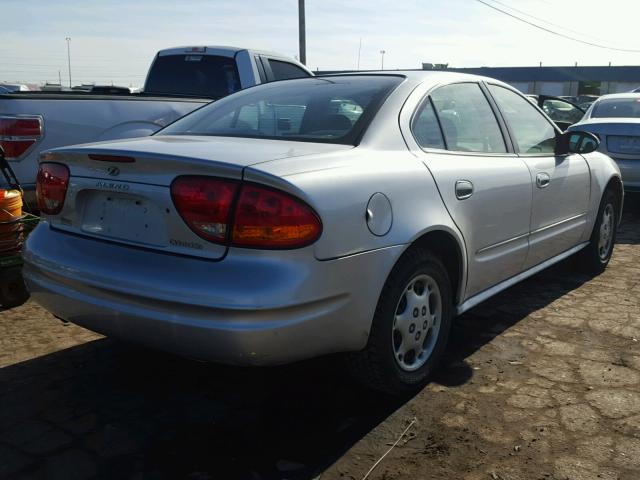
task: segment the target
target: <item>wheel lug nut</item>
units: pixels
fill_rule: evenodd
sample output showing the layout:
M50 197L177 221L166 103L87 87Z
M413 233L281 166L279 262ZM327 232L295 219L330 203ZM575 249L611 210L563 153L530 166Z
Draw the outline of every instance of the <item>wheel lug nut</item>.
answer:
M415 336L415 340L417 341L419 340L421 336L421 332L419 331L418 331Z
M419 312L418 308L414 308L413 313L413 317L418 317L419 313Z
M412 323L409 328L409 332L412 333L415 331L415 324Z
M428 326L428 322L426 320L423 324L423 329L426 330Z
M422 316L425 316L427 311L426 306L423 306L422 309Z

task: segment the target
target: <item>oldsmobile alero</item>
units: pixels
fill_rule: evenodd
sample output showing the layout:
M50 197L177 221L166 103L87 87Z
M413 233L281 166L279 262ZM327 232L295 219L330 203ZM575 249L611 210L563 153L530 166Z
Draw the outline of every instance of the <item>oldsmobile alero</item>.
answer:
M37 185L38 203L45 219L30 236L25 253L25 275L34 299L58 317L102 333L198 359L241 365L280 364L336 352L344 352L352 373L365 384L384 391L397 392L422 386L443 353L453 318L509 286L573 254L581 255L580 264L596 274L605 268L611 256L624 199L620 173L612 159L596 151L599 139L585 132L562 133L545 114L512 87L492 79L445 72L383 72L288 80L250 88L197 110L150 137L67 147L47 152L41 157Z

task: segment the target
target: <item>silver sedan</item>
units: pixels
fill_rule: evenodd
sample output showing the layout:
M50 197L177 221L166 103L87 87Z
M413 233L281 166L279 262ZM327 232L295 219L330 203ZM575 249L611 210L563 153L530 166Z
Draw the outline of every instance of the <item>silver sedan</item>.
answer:
M571 255L581 254L583 266L593 272L603 271L611 256L624 199L619 170L610 158L594 151L599 141L589 133L562 134L543 112L510 86L491 79L444 72L379 73L330 76L277 82L239 92L190 114L151 137L68 147L51 151L42 155L37 186L39 205L45 219L30 236L25 253L25 275L34 299L56 316L96 331L198 359L245 365L280 364L342 351L353 374L368 386L390 392L401 392L422 386L443 353L453 318L507 287Z
M609 94L601 97L593 103L581 121L573 125L569 130L578 130L594 133L601 139L599 151L609 155L616 161L622 173L622 178L625 190L631 192L640 192L640 93Z

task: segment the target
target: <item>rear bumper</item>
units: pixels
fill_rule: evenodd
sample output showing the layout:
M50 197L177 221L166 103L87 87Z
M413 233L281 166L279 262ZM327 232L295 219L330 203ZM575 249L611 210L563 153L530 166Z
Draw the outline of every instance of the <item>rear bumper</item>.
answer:
M188 357L239 365L266 365L286 363L330 353L357 350L365 346L378 297L388 273L403 250L400 245L329 261L317 261L308 249L268 253L232 248L224 261L211 261L148 251L61 233L42 223L30 236L26 246L24 274L33 299L55 315L97 332L125 339Z
M640 192L640 158L636 159L626 159L614 158L614 160L620 169L623 184L625 191L634 192Z

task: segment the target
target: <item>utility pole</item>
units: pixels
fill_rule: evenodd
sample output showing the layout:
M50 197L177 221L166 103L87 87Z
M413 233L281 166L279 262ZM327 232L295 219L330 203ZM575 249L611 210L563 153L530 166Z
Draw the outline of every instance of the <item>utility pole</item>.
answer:
M362 42L362 38L360 38L359 45L357 63L357 70L360 70L360 64L361 52Z
M380 50L381 58L381 70L384 70L384 56L386 52L386 50Z
M68 56L68 66L69 84L69 88L73 87L72 86L71 72L70 55L70 43L71 39L70 37L66 37Z
M61 78L61 72L60 70L58 71L59 77L59 85L62 85Z
M300 62L306 65L306 37L305 14L305 0L298 0L299 26L299 54Z

